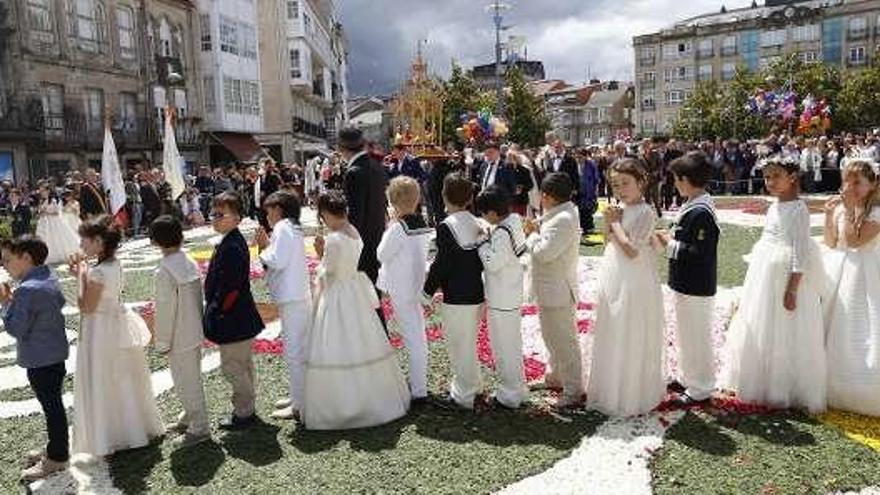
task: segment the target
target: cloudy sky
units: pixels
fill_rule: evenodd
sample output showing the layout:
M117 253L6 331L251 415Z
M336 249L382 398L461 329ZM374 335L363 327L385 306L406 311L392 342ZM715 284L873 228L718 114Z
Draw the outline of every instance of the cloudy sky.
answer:
M431 71L440 75L448 74L452 59L465 66L494 61L494 33L491 15L483 8L492 0L335 0L350 42L349 59L349 94L354 95L392 93L406 75L419 39L428 40L425 49ZM693 15L720 10L723 2L728 9L750 5L752 0L505 0L513 8L506 13L504 24L514 26L506 33L526 37L529 59L543 60L548 78L561 78L573 83L585 82L588 74L603 79L632 80L632 36L651 32Z

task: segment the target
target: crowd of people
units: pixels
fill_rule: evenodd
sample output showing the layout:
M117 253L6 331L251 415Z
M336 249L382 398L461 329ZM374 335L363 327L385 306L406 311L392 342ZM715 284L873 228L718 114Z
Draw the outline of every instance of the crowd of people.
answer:
M684 146L644 141L634 150L621 141L608 149L568 150L557 138L537 152L489 143L479 156L470 149L426 164L400 145L386 158L366 143L358 129L341 130L334 170L325 178L323 160L315 159L301 169L267 162L249 173L255 184L237 192L226 172L202 168L192 186L211 199L198 204L219 236L203 285L195 264L182 249L184 224L175 215L144 216L150 239L164 254L156 278L155 326L152 331L121 303L122 269L115 255L123 234L108 215L87 213L77 230L81 251L69 257L70 272L80 279L78 305L82 317L74 382L73 447L61 398L68 349L59 283L46 264L53 248L38 237L23 235L3 243L3 262L17 286L0 285L5 330L18 341L18 357L43 408L49 434L47 450L27 456L23 479L38 479L66 467L70 451L101 455L142 446L162 434L177 434L182 448L211 439L200 368L203 337L218 345L222 374L232 387L231 413L218 424L222 430L246 429L258 422L252 340L265 328L251 291L249 245L238 224L250 213L262 224L254 238L272 298L278 305L290 385L271 418L299 420L307 429L334 430L380 425L402 417L412 408L475 409L483 392L476 348L480 319L486 314L498 381L489 401L492 408L517 409L529 399L524 375L520 309L527 296L536 302L550 365L543 386L559 390L557 409L586 407L619 417L648 413L671 394L673 403L687 408L729 391L745 402L817 412L831 406L880 417L880 323L869 313L880 304L880 185L873 137L864 141L860 154L844 157L836 168L839 184L825 206L825 257L810 236L809 208L798 194L822 183L803 159L814 148L774 136L755 146L763 155L750 169L760 171L762 190L778 199L770 207L762 237L753 249L742 300L731 324L716 375L712 333L720 232L711 194L721 185L717 155L732 157L743 147L732 142ZM592 230L598 196L611 193L615 201L603 211L601 230L606 243L597 290L595 335L592 355L585 361L577 335L578 263L582 232ZM427 343L423 307L434 304L434 293L442 293L441 313L452 375L447 393L429 399ZM144 348L149 345L167 356L182 412L174 424L161 424L150 382ZM664 303L656 260L662 253L668 260L677 335L678 381L665 383ZM304 202L315 206L324 229L313 243L320 262L314 287L310 281L301 213ZM406 378L389 343L379 295L389 296L409 358ZM681 202L672 229L658 231L658 211L667 197ZM429 255L432 232L436 251Z

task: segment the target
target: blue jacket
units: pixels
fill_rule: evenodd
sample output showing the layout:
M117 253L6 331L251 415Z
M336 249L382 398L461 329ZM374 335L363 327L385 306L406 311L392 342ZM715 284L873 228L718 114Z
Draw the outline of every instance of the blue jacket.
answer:
M264 324L257 310L251 290L250 277L250 257L247 242L239 230L235 229L226 234L220 244L216 247L210 263L205 282L205 304L204 333L206 338L217 344L228 344L247 340L256 336L264 329Z
M587 159L580 165L581 169L579 189L580 193L581 204L595 202L597 199L597 190L600 178L598 168L596 164L593 160Z
M64 362L69 355L69 345L65 332L65 324L62 311L65 301L58 281L47 266L43 265L32 268L25 276L19 288L15 290L11 302L4 308L3 321L6 332L17 340L17 359L19 366L30 369L44 367Z

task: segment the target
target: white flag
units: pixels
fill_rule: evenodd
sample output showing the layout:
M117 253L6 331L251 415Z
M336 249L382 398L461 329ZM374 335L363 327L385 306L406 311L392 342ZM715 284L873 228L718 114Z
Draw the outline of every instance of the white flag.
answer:
M176 200L184 192L185 188L183 169L181 165L183 161L178 150L174 130L169 113L166 112L165 126L163 156L163 168L165 179L171 187L172 200Z
M108 192L111 216L115 216L125 205L126 201L126 194L123 180L118 159L117 150L109 126L105 128L101 172L101 176L103 189Z

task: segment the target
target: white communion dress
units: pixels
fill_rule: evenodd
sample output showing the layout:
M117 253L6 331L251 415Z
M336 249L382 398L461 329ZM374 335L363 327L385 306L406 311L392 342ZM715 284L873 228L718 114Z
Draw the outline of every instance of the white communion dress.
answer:
M58 200L49 199L42 202L39 208L39 217L35 234L47 244L48 250L47 264L56 264L66 262L71 254L78 252L80 243L78 233L72 229L62 213L62 206Z

